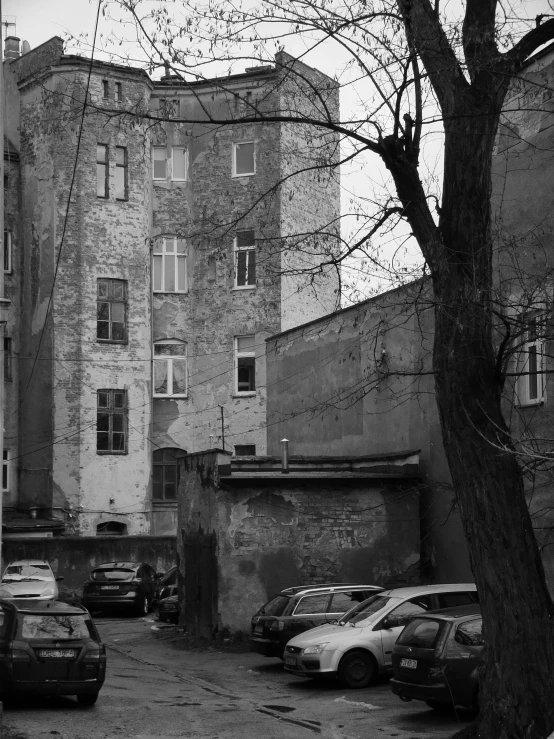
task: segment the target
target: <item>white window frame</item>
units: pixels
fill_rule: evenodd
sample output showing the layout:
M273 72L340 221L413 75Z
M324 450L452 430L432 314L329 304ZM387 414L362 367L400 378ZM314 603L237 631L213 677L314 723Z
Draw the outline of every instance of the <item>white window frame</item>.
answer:
M234 289L241 290L256 289L256 242L253 229L245 229L242 231L236 233L234 240ZM239 284L238 281L239 274L238 263L239 253L253 251L255 260L254 267L254 284L248 284L248 258L247 256L245 271L245 284ZM253 233L253 241L251 245L243 246L239 246L238 243L239 233Z
M154 243L154 249L152 257L152 285L154 293L172 293L184 294L188 293L188 270L186 240L174 236L167 236L156 239ZM173 255L173 259L175 280L175 289L171 290L166 288L166 266L168 261L167 256ZM154 261L157 257L161 257L161 288L157 289L154 284ZM184 286L178 286L179 264L179 260L184 260ZM185 252L178 252L178 241L185 241ZM160 243L164 246L161 251L155 251ZM168 245L172 245L172 251L168 251Z
M521 351L519 361L519 375L517 385L518 404L522 406L542 405L546 399L546 375L545 332L546 316L544 311L536 311L523 317L522 322L526 327L532 320L534 325L532 330L525 328L521 344Z
M247 334L234 337L234 391L235 395L244 396L256 396L256 363L255 340L255 334ZM240 358L254 358L254 390L239 390L238 370L238 366ZM247 351L243 350L239 350L239 340L244 338L250 338L254 339L254 349Z
M171 181L183 182L188 181L189 177L189 169L188 148L185 146L178 146L172 147L171 156ZM185 174L184 178L176 177L174 175L174 151L184 151L185 155Z
M152 151L152 177L154 181L167 181L167 146L153 146ZM164 163L164 177L156 177L155 174L155 161L156 163L155 154L156 151L164 151L164 157L163 159Z
M232 156L232 177L243 177L252 176L256 174L256 140L244 140L246 141L235 142L233 143ZM237 147L246 144L252 144L253 148L253 171L241 173L237 173Z
M12 274L12 232L9 230L4 230L4 274ZM7 269L5 268L7 263Z
M153 398L188 398L188 347L187 343L181 340L173 339L154 341L153 350L153 361L152 378ZM184 362L185 366L185 393L173 393L173 368L174 358ZM156 393L155 388L155 362L159 363L163 362L167 364L167 393ZM160 355L157 357L155 353L155 347L161 345L177 345L183 348L183 355Z
M3 463L2 486L2 492L10 492L11 472L11 468L10 449L3 449ZM6 470L6 486L4 486L4 470Z

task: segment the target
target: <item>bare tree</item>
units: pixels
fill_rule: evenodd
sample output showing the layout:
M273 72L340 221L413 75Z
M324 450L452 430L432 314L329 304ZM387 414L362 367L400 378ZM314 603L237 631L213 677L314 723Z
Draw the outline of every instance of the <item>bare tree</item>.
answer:
M554 728L554 610L525 499L521 439L514 440L503 412L502 395L517 337L508 308L499 302L493 259L495 244L491 215L491 176L494 144L507 91L531 54L554 36L554 20L524 19L524 9L492 0L467 0L460 4L458 17L431 0L262 0L258 3L223 4L218 0L149 3L142 0L113 0L112 12L135 29L141 57L150 68L164 65L186 83L208 77L223 64L232 71L241 60L266 60L285 43L295 47L296 55L310 60L319 48L340 64L344 94L352 97L354 114L342 120L307 75L305 66L282 54L280 79L292 90L286 106L275 110L260 100L245 101L237 114L215 119L206 108L204 120L216 125L275 122L312 129L314 146L322 146L321 170L335 171L341 163L378 159L384 166L377 178L384 189L366 189L351 215L361 219L339 246L321 250L321 264L337 265L361 250L360 270L382 269L374 237L400 228L401 239L415 237L432 282L435 306L434 376L444 443L483 608L487 651L481 691L481 713L466 735L491 739L545 739ZM425 144L439 135L443 170L442 186L433 167L433 149ZM309 234L301 234L287 249L314 251ZM340 138L341 154L328 158L329 136ZM337 237L336 225L330 224L328 234Z

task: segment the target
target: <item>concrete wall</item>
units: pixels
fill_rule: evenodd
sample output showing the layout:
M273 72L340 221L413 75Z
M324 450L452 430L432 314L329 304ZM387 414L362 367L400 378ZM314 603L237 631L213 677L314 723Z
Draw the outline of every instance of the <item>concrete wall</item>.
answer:
M280 439L287 438L291 455L364 455L419 449L423 488L421 494L422 558L428 576L437 582L467 581L472 579L461 523L454 510L454 498L442 444L430 365L433 334L432 299L427 288L418 283L385 294L334 314L271 338L267 344L268 386L268 445L270 454L280 454Z
M161 537L145 536L123 537L68 537L17 539L5 539L3 545L3 560L5 564L17 559L43 559L49 562L55 574L65 578L59 584L61 597L80 597L84 581L88 578L90 571L102 563L116 561L146 562L159 572L164 572L176 563L176 541L174 536Z
M419 582L420 569L419 489L412 483L401 481L315 479L302 481L226 479L221 484L218 465L229 465L224 455L212 451L184 457L179 500L179 529L184 533L215 533L217 541L217 594L218 627L238 631L248 631L252 614L270 597L284 587L317 582L350 581L371 584L409 584ZM183 543L178 539L179 561L184 562ZM187 573L181 569L185 582Z

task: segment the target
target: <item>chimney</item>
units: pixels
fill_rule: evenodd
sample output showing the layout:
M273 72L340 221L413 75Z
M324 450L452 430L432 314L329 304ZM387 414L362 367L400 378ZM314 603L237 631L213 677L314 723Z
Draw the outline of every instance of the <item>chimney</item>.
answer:
M20 38L13 36L7 36L5 40L5 44L4 57L7 60L11 60L19 58L20 54Z
M289 452L288 443L290 442L285 438L281 440L282 452L282 474L289 474Z

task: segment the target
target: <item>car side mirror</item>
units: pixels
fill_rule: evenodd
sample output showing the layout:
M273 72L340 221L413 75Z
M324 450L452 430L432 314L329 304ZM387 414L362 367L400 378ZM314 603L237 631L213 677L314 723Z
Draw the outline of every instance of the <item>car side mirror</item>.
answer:
M161 580L164 574L159 572L155 574L155 579L157 580Z
M55 578L56 582L58 582L64 580L64 576L58 576Z

